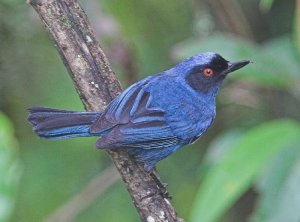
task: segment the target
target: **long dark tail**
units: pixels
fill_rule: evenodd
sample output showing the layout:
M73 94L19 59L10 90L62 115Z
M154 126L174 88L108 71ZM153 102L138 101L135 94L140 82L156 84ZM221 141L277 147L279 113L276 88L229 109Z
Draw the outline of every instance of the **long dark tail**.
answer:
M34 131L41 137L49 139L60 139L76 137L81 137L98 136L95 134L90 134L89 131L90 125L95 122L97 118L102 114L98 112L83 112L69 111L50 108L44 107L33 107L28 109L29 113L28 121L32 124Z

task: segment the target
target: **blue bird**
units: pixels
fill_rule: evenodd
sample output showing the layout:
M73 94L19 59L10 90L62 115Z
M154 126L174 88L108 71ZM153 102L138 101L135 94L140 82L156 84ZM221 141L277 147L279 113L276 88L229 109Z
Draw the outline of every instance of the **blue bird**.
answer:
M165 158L187 144L192 144L205 133L212 124L216 115L216 108L215 99L221 85L227 74L239 69L248 64L248 60L231 63L218 54L210 52L206 52L188 58L166 71L148 77L133 84L111 102L103 112L84 112L68 111L43 107L30 107L28 120L33 126L33 130L41 137L49 139L60 139L76 137L85 137L96 136L101 138L96 142L96 147L100 149L125 149L139 162L143 163L146 170L151 171L157 162Z

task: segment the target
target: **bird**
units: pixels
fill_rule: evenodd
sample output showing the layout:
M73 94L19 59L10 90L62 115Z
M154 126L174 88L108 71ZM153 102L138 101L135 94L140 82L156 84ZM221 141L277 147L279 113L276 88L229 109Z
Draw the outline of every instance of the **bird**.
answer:
M213 123L216 116L216 97L223 82L227 75L249 64L250 60L243 60L236 62L230 62L223 58L220 54L212 52L203 52L187 58L168 70L145 78L133 84L110 102L103 112L90 112L70 111L44 107L33 107L28 109L29 113L28 120L31 124L35 133L40 137L48 139L61 139L79 137L100 137L95 144L98 149L114 150L125 149L135 160L143 165L146 171L151 172L157 163L182 147L193 143L201 137Z

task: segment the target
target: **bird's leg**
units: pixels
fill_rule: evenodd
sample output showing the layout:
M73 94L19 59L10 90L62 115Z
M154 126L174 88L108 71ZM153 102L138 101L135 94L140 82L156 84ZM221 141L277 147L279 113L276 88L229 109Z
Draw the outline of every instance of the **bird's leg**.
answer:
M155 167L153 167L150 172L147 170L148 173L152 178L155 182L156 186L158 189L154 192L147 193L145 196L141 197L141 200L148 198L150 198L158 194L163 196L163 197L167 199L171 199L172 197L168 192L166 188L168 185L167 183L163 183L160 178L158 173ZM141 165L139 166L145 170L145 166L143 165Z
M162 182L162 181L155 167L154 167L152 171L151 170L150 174L154 180L155 180L157 184L160 188L164 188L164 189L169 185L166 183Z
M148 198L153 197L155 195L159 194L163 196L163 198L170 199L172 199L172 197L168 192L166 188L167 186L167 184L162 182L156 170L152 170L149 174L153 179L155 182L158 189L156 192L147 194L146 196L142 197L142 200Z
M162 194L164 198L170 199L172 198L170 194L168 192L166 188L168 185L167 183L163 183L160 178L158 172L157 174L156 168L152 168L154 169L150 172L151 177L153 178Z

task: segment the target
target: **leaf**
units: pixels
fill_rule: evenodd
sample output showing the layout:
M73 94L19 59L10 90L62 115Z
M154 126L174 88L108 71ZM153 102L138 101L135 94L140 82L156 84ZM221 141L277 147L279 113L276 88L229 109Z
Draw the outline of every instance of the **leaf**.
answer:
M16 153L16 143L13 137L13 132L12 127L8 119L4 115L0 113L0 221L8 221L13 209L14 204L14 200L16 196L16 189L18 182L20 174L20 169L19 164L15 157Z
M294 143L293 143L285 149L281 150L276 156L269 166L267 167L266 171L259 180L259 182L256 188L260 194L258 202L254 213L251 219L252 222L270 221L271 217L281 211L286 211L284 207L279 206L281 202L280 196L285 195L282 191L283 187L285 186L293 168L299 160L300 155L299 143L300 145L300 138ZM298 211L299 207L295 208L296 205L292 206L288 205L289 208L293 208ZM297 196L298 192L293 194ZM290 219L286 221L291 221Z
M275 68L280 68L284 73L287 73L292 77L300 79L299 78L299 62L295 52L295 49L294 44L292 40L289 36L283 36L278 38L270 40L263 45L263 51L266 55L267 56L274 57L278 58L279 66ZM283 68L287 71L284 72Z
M274 1L275 0L260 0L259 6L262 11L266 12L270 10L272 5L273 5Z
M195 222L212 222L217 221L252 184L255 178L265 166L266 163L277 153L282 149L300 137L300 130L298 124L295 122L287 120L276 120L278 121L268 122L249 130L218 164L207 173L199 190L196 196L194 205L192 209L190 221Z
M203 160L201 163L201 167L202 173L207 173L207 171L218 163L236 144L239 140L243 133L239 130L235 129L224 133L220 136L213 140L211 144L210 144Z
M278 198L276 202L274 202L274 206L277 211L274 211L274 213L269 220L265 220L268 222L280 222L284 221L293 222L299 222L300 220L300 211L299 213L300 205L300 195L299 191L300 183L300 156L298 155L297 161L293 167L288 178L287 178L286 182L282 188Z

